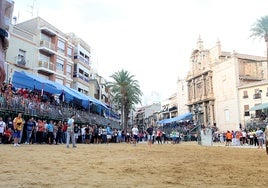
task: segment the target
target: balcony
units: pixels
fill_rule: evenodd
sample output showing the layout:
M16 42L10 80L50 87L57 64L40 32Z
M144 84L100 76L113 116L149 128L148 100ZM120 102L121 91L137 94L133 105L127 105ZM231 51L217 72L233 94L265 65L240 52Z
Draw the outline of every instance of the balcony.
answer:
M51 37L58 35L57 34L57 32L52 30L49 28L45 26L44 26L40 28L41 32Z
M75 60L79 60L78 61L83 63L89 66L91 66L91 64L89 60L84 57L79 55L75 55L74 58Z
M2 18L1 16L1 28L6 29L4 30L9 30L9 26L11 23L12 15L14 7L14 1L10 0L5 0L7 1L1 1L1 11L4 11L3 16Z
M41 72L45 74L50 75L55 73L54 70L55 70L55 66L52 62L44 61L40 60L38 63L38 69L37 67L38 72Z
M80 81L84 82L89 83L89 78L85 76L82 74L80 74L74 73L73 77L77 79L75 80L82 82Z
M253 95L253 99L260 99L261 97L261 93L256 93Z
M54 44L45 40L41 40L40 43L39 50L47 54L52 55L56 54L55 48L56 49Z

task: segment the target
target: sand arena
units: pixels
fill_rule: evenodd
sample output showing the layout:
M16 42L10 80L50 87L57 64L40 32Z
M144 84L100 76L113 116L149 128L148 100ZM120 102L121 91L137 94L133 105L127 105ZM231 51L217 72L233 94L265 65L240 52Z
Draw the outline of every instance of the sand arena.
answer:
M268 156L264 149L216 146L210 147L200 146L196 143L186 142L174 145L170 144L161 145L155 144L150 148L145 144L139 144L135 147L129 144L99 144L94 145L78 144L78 148L71 148L67 149L64 145L21 145L21 147L13 147L13 145L0 145L1 155L0 159L1 163L1 175L0 177L1 187L107 187L114 188L150 187L154 187L158 188L167 187L252 187L268 187Z

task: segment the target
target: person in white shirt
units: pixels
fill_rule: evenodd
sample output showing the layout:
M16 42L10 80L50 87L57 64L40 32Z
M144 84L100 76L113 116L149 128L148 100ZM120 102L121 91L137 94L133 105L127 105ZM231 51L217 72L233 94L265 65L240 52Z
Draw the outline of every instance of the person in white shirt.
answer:
M2 117L0 117L0 145L2 142L2 138L3 138L6 127L6 123L4 122Z
M134 140L133 141L134 146L136 146L136 145L138 138L139 131L136 125L134 125L134 127L132 129L132 135Z
M76 148L76 146L74 132L74 122L75 114L74 114L70 116L72 117L70 119L69 117L67 124L68 124L67 131L66 146L68 149L69 147L70 137L72 142L73 148Z

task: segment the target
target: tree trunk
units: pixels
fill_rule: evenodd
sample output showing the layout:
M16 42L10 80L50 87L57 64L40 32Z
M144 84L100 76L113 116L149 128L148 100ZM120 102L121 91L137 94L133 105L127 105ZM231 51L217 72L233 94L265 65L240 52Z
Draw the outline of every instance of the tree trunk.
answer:
M124 102L122 97L121 101L122 99L121 104L122 102L121 107L121 122L122 130L126 129L125 128L124 121Z

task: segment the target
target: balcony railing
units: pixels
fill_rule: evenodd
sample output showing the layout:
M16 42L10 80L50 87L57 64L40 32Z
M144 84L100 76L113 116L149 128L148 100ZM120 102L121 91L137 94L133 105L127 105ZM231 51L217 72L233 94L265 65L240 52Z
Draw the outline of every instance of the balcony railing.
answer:
M38 67L40 67L48 69L54 71L54 64L51 62L50 62L39 60L38 65Z
M89 82L89 78L81 74L74 74L73 77L78 78L88 83Z
M253 99L257 99L261 98L261 93L257 93L253 95Z
M84 63L88 65L90 65L90 61L84 57L79 55L75 55L74 58L74 59L78 59L79 61Z
M40 43L40 47L43 47L49 49L53 51L56 51L55 45L54 44L50 42L45 40L41 40Z

